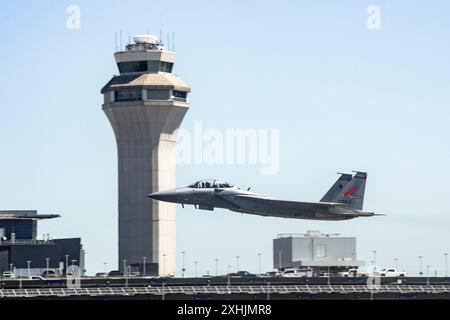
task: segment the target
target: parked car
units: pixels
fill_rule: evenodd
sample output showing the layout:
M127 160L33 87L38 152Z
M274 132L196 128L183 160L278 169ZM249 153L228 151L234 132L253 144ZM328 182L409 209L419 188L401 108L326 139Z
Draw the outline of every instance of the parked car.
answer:
M57 273L53 270L48 270L44 271L41 275L42 277L47 278L53 278L57 277Z
M333 273L324 272L320 274L319 277L324 278L329 278L337 276Z
M171 275L159 275L161 276L156 276L158 277L154 278L154 280L159 281L166 281L171 279L174 277Z
M340 272L339 275L343 277L367 277L368 275L367 273L361 272L356 268L352 268L347 271L344 272Z
M117 270L112 270L114 271L110 271L108 274L109 277L122 277L123 275L123 273Z
M108 274L104 272L99 272L95 274L95 277L108 277Z
M255 274L250 273L247 271L239 271L235 273L231 273L228 275L232 278L257 278L257 275Z
M9 279L15 278L15 276L13 272L9 271L5 271L4 273L3 271L3 278L11 278Z
M311 269L303 269L289 268L291 269L286 269L282 272L280 274L281 277L312 277L312 273L313 273Z
M375 276L376 275L383 277L406 277L407 273L398 271L396 268L385 268L383 269L375 272Z
M271 278L280 277L280 273L276 271L269 271L271 272L267 272L263 274L259 275L259 277L264 278Z

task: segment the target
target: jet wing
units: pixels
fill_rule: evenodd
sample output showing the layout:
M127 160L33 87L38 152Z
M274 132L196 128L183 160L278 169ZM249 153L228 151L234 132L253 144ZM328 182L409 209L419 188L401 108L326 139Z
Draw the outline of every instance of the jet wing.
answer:
M263 205L278 206L286 208L301 210L309 210L314 211L325 212L329 213L329 209L334 208L344 208L348 205L340 203L320 202L306 202L290 201L273 198L263 197L264 196L242 195L235 195L234 197L254 202Z
M56 214L38 214L40 215L34 214L28 214L23 216L19 215L11 214L0 214L0 220L12 220L10 219L17 220L33 220L50 219L60 217L60 215Z

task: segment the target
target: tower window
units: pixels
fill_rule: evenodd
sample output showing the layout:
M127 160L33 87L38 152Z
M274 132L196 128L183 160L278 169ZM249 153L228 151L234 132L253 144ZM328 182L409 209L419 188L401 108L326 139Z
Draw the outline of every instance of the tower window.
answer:
M174 63L172 63L161 61L160 63L160 67L159 71L170 73L172 72L173 64Z
M138 89L140 90L123 90L115 91L115 101L117 102L130 101L137 101L142 100L142 90Z
M179 101L186 102L187 100L187 92L181 91L173 91L174 100Z
M121 74L123 73L142 72L153 72L155 73L160 71L163 72L172 73L173 63L163 61L155 60L149 60L147 61L134 61L122 62L118 63L118 67Z
M132 61L128 62L124 62L118 63L118 67L121 74L123 73L140 72L145 72L148 70L147 61Z
M147 92L147 100L167 100L170 98L169 91L168 89L148 89Z

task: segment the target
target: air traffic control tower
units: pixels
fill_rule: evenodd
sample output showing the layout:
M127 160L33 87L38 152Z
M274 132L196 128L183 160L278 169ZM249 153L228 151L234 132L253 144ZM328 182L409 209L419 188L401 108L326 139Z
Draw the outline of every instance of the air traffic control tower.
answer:
M122 272L125 266L130 266L132 271L138 271L142 274L174 275L176 268L176 209L174 204L152 200L146 196L154 192L175 187L175 159L176 133L189 107L187 96L190 89L180 78L172 74L176 53L167 50L154 35L134 36L134 43L126 45L125 51L119 51L114 54L120 75L114 77L100 90L104 97L103 109L111 124L115 134L118 154L119 202L119 268Z

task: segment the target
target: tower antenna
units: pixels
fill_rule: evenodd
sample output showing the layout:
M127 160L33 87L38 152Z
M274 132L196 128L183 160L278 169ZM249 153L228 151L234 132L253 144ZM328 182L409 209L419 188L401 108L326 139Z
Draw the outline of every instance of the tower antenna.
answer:
M170 40L169 33L167 33L167 47L169 51L170 49Z
M162 40L163 35L161 27L160 29L159 40L162 45L163 43L163 38Z
M118 50L118 46L117 48L118 45L117 40L117 32L115 32L115 52L119 51Z
M173 31L172 36L172 51L175 52L175 35Z
M120 31L120 46L119 51L122 51L122 31Z

